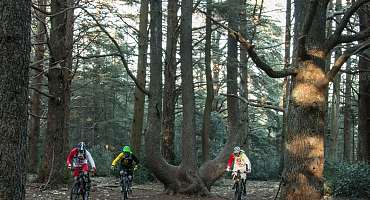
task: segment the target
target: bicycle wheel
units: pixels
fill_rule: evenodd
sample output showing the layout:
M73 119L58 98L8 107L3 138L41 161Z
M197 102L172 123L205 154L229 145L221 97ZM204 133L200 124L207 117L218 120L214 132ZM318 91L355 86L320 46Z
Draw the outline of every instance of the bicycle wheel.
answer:
M80 195L79 192L79 184L77 183L75 183L72 187L71 189L70 200L78 200Z
M239 182L239 181L235 183L235 187L234 200L241 200L242 192L242 187L240 183Z
M121 176L121 199L123 200L127 200L128 198L128 185L126 179L127 178L123 176L122 178Z

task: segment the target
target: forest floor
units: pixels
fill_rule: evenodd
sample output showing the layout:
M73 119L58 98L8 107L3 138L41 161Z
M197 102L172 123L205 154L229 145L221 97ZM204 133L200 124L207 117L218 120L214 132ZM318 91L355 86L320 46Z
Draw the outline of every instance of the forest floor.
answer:
M160 183L136 184L133 185L133 192L129 197L129 199L145 200L221 200L232 199L233 195L232 187L232 181L228 179L217 182L217 185L212 187L212 196L208 197L202 197L179 195L167 195L163 193L163 187ZM118 180L112 177L92 177L92 190L90 194L90 199L95 200L111 200L120 199L121 194L119 189ZM69 199L69 186L66 185L54 190L50 189L41 191L40 189L42 185L38 183L27 183L26 200L65 200ZM252 200L273 200L278 190L279 182L267 181L247 181L247 194L245 199ZM326 199L335 200L331 198L324 198Z

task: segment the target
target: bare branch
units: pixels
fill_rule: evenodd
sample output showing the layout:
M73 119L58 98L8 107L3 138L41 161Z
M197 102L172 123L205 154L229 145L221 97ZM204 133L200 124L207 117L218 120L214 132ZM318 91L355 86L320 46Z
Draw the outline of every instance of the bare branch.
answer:
M107 57L120 57L120 54L116 53L112 53L112 54L97 55L81 56L80 55L76 56L77 58L86 59L98 58Z
M253 45L242 36L242 34L220 23L211 17L207 15L208 14L198 8L197 11L203 14L208 18L215 24L222 27L223 29L228 30L230 35L242 45L245 47L249 55L259 69L263 70L267 75L273 78L282 78L291 75L296 75L297 73L295 68L291 69L287 69L279 71L274 70L258 56L255 50Z
M340 69L343 64L347 61L349 57L360 52L365 50L370 47L370 41L367 41L352 47L348 49L335 61L334 65L331 70L326 74L328 82L330 82L334 80L334 78Z
M326 51L328 52L338 44L341 43L342 39L341 40L341 35L343 31L347 25L352 15L363 5L368 2L370 2L370 0L357 0L351 5L345 13L336 29L333 34L329 37L324 46L326 47Z
M55 98L55 97L49 94L43 92L33 87L31 87L29 88L49 98L53 98L51 99Z
M369 27L366 29L365 30L353 35L342 35L339 39L337 44L344 43L351 43L351 42L363 40L369 37L370 37L370 27Z
M244 103L251 106L255 107L259 107L264 108L275 110L280 112L284 112L284 109L278 106L274 106L273 103L255 103L249 102L251 101L241 96L239 96L235 94L227 94L221 93L220 95L232 97L236 98L240 100Z
M135 84L144 94L149 95L149 91L142 87L136 78L130 70L128 66L128 63L124 56L124 54L121 49L118 43L109 33L103 26L104 25L100 24L96 17L84 8L82 7L80 7L84 12L94 20L97 25L108 37L114 45L116 48L118 52L118 54L123 64L126 71Z

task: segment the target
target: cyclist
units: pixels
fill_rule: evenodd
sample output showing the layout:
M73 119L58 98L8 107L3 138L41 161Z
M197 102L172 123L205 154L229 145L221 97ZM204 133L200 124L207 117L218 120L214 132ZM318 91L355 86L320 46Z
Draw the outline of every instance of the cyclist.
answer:
M245 186L246 180L246 174L244 173L251 173L251 165L250 161L243 150L238 146L235 146L233 152L229 158L226 171L230 171L233 163L234 163L232 170L234 172L232 173L233 179L236 175L238 170L240 171L243 184L244 184L244 188L243 192L245 196L246 192L246 188Z
M136 168L136 164L137 166L139 164L139 160L137 158L132 152L130 147L129 146L125 146L122 148L122 152L112 161L112 165L111 167L113 170L119 161L120 161L119 169L121 176L125 170L126 171L128 175L129 182L129 186L131 189L133 177L133 172Z
M69 153L67 157L67 165L68 169L72 169L72 163L74 168L73 174L74 180L77 181L77 177L79 176L79 167L81 167L84 174L87 180L85 180L86 184L86 188L88 192L90 190L91 182L88 172L89 172L89 168L88 163L89 162L93 169L94 175L96 172L96 168L95 163L90 153L86 148L86 144L83 142L79 142L77 146L73 148L72 149Z

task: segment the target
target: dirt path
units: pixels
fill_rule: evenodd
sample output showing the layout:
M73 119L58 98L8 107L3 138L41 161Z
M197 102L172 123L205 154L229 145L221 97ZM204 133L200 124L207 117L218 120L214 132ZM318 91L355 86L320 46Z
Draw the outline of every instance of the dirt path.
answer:
M223 200L232 199L233 192L231 188L231 180L225 180L218 183L217 186L212 187L212 197L201 197L178 195L177 196L162 194L163 189L162 185L158 183L154 183L141 185L133 185L133 194L129 197L130 199L149 200L208 200ZM110 178L93 178L93 186L91 194L91 199L96 200L111 200L120 199L120 193L117 180ZM247 183L247 200L273 200L275 196L278 186L278 182L271 182L249 181ZM56 190L50 190L40 191L40 184L32 183L33 184L28 184L26 198L28 200L64 200L69 199L69 190L68 186L63 186Z

